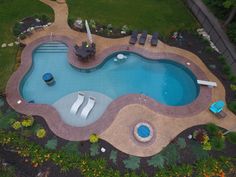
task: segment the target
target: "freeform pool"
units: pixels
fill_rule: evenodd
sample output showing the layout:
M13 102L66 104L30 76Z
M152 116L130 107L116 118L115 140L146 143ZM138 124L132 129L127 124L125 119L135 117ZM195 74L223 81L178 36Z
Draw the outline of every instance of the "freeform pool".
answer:
M33 63L31 68L24 78L21 83L21 93L23 98L27 101L33 101L34 103L45 104L52 104L64 96L77 91L93 91L102 93L113 99L126 94L143 94L150 97L163 104L174 106L180 106L188 104L195 100L199 93L199 87L196 82L196 78L189 69L182 65L169 59L158 60L158 61L149 60L135 53L124 53L129 57L123 62L114 62L115 55L108 56L104 63L99 68L91 70L80 70L72 66L68 63L67 52L67 47L65 44L56 42L50 42L39 46L33 53ZM51 86L46 85L42 78L43 74L48 72L52 73L55 79L55 84Z

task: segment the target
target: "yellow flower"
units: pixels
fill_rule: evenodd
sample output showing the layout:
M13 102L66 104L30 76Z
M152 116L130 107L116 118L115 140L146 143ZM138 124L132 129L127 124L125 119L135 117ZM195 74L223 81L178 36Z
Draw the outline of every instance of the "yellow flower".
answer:
M38 138L42 138L46 136L46 132L44 128L40 128L36 133L36 135Z
M12 128L14 128L16 130L20 128L21 128L21 123L18 121L17 121L12 124Z

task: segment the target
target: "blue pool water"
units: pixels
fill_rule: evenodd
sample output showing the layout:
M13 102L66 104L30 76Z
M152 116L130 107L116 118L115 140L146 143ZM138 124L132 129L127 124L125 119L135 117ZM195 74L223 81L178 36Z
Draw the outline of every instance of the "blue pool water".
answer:
M80 70L70 65L67 58L67 46L61 43L47 43L38 47L33 54L33 63L31 68L24 78L21 83L21 93L24 99L28 101L34 101L35 103L46 104L52 104L64 96L70 93L85 90L99 92L104 94L113 99L115 99L120 96L130 94L143 94L148 96L163 104L174 106L178 106L185 105L192 102L198 96L199 90L195 77L190 70L182 65L167 59L156 61L148 60L134 53L127 53L128 57L124 62L114 62L115 55L109 56L107 59L99 68L91 70ZM56 83L52 86L48 86L42 79L43 74L50 72L54 77Z
M149 136L150 134L150 130L147 126L143 125L142 125L138 127L137 132L140 137L145 138Z

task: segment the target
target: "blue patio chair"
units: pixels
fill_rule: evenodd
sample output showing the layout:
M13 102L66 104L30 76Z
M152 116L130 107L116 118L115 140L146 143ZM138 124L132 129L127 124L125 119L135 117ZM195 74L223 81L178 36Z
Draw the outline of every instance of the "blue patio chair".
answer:
M221 113L220 112L224 109L222 108L226 105L225 104L222 100L218 100L220 101L215 102L210 106L209 110L215 114Z

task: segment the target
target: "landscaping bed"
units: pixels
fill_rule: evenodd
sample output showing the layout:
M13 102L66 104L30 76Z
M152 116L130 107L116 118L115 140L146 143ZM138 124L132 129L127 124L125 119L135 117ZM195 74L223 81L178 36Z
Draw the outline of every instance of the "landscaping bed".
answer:
M56 136L51 132L46 123L42 118L35 116L33 125L16 130L12 129L13 122L6 124L7 121L2 121L1 119L6 119L7 115L17 119L15 121L22 121L22 118L25 119L23 115L15 113L7 104L4 97L0 97L4 102L0 107L2 115L0 119L2 125L6 127L0 127L5 133L0 133L0 159L4 159L4 161L15 167L15 171L25 177L30 177L35 176L39 173L49 173L49 177L65 177L92 176L94 170L98 169L98 164L104 164L99 161L103 159L105 160L105 168L100 170L108 176L136 176L135 173L139 176L157 176L161 174L168 174L173 173L167 171L174 171L181 175L182 174L189 173L199 177L200 172L198 172L192 164L196 164L201 165L200 161L205 158L204 163L209 163L207 160L215 161L209 158L213 157L218 159L222 156L227 157L236 157L236 144L230 143L226 138L223 149L213 150L207 151L202 149L203 145L198 140L188 139L188 136L197 130L207 129L204 125L192 127L184 131L180 134L165 148L158 154L152 157L140 158L128 155L115 148L107 142L102 140L97 141L96 136L89 141L77 142L70 142ZM76 160L87 158L86 162L90 164L91 173L87 173L82 170L82 176L80 162ZM233 177L236 169L231 169L232 164L236 165L235 161L232 160L230 167L222 167L223 171ZM36 126L45 128L46 134L44 137L40 138L34 134L38 131L34 130ZM47 156L49 152L53 158L49 160L45 160L41 163L37 156L44 157L39 154L43 154ZM52 139L57 140L56 144L47 145ZM34 146L33 150L25 151L29 147ZM100 151L101 146L105 148L105 152ZM8 137L15 137L8 142ZM210 133L206 132L211 139ZM62 157L55 159L58 155ZM226 130L220 129L223 133ZM88 157L84 156L85 154L89 155ZM186 164L191 166L182 166ZM25 133L26 130L31 132ZM65 161L67 162L60 162L60 160ZM18 142L18 138L22 139ZM74 153L70 156L70 152ZM194 168L194 172L190 171ZM52 154L59 154L55 156ZM178 170L181 168L182 172ZM28 142L25 144L22 142ZM64 151L67 155L65 156ZM80 165L76 167L79 163Z

